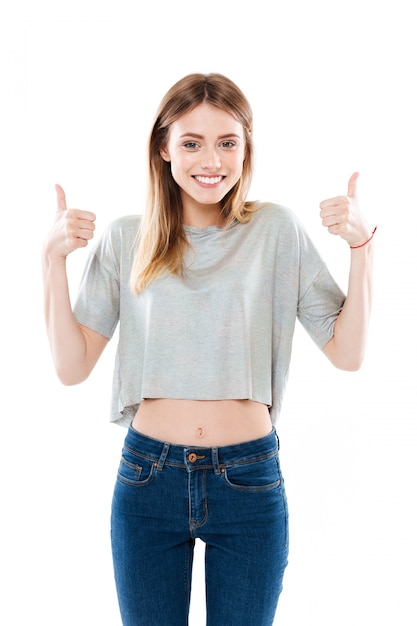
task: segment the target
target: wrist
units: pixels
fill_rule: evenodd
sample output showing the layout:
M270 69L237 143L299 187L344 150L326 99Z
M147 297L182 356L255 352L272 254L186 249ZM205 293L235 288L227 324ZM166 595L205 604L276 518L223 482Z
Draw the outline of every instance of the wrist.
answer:
M60 267L58 266L66 267L66 256L62 256L58 255L51 250L45 245L42 251L42 262L45 267Z
M361 248L370 243L373 238L377 229L377 226L375 226L369 238L362 242L357 245L350 245L351 250Z

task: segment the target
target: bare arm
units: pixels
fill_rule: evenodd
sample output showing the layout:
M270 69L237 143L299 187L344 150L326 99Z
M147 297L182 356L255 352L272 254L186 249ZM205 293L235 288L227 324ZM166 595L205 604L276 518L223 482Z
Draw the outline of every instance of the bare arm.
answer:
M67 210L64 190L57 184L57 212L53 226L45 242L42 250L45 322L53 360L57 374L63 384L70 385L79 383L87 378L108 342L107 338L77 323L72 311L69 292L66 268L66 257L77 248L85 247L94 234L95 214L74 209Z
M373 239L363 245L372 235L372 229L364 217L358 203L357 194L357 180L359 175L355 172L349 180L347 196L342 196L326 200L320 204L322 221L323 225L327 227L330 233L341 236L351 246L361 246L352 249L347 295L343 308L336 322L333 337L323 349L324 353L336 367L346 370L356 370L360 368L364 357L371 311L372 291Z

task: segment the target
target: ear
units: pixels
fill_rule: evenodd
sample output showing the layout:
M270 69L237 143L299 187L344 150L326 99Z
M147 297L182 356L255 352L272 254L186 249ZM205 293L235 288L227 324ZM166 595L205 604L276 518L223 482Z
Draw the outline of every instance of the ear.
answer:
M163 160L167 161L165 162L169 162L171 161L170 157L169 152L166 147L161 147L159 152Z

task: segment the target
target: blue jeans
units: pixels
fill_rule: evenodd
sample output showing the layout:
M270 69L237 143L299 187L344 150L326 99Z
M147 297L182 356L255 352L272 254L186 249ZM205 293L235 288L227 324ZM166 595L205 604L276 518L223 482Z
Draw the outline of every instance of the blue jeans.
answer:
M207 626L269 626L273 623L288 555L288 517L286 496L279 463L278 442L275 431L260 439L235 445L209 448L173 445L144 436L130 427L125 440L113 497L111 533L115 578L123 626L186 626L188 621L194 541L198 537L206 544L205 559Z

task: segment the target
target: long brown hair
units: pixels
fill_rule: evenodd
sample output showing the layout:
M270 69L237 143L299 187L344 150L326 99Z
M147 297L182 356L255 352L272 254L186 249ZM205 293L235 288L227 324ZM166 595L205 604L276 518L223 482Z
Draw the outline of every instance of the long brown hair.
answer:
M130 284L133 293L137 294L152 281L166 271L178 275L182 272L184 254L188 244L182 222L182 207L180 189L171 174L170 164L163 159L160 153L167 143L170 126L179 118L203 102L208 103L226 111L235 117L243 127L245 142L245 155L241 178L222 200L222 214L226 228L235 220L242 222L249 221L255 208L255 202L245 202L251 180L253 166L252 111L249 103L240 89L228 78L218 73L196 74L186 76L173 85L161 102L148 141L148 200L138 233L136 250L131 273Z

